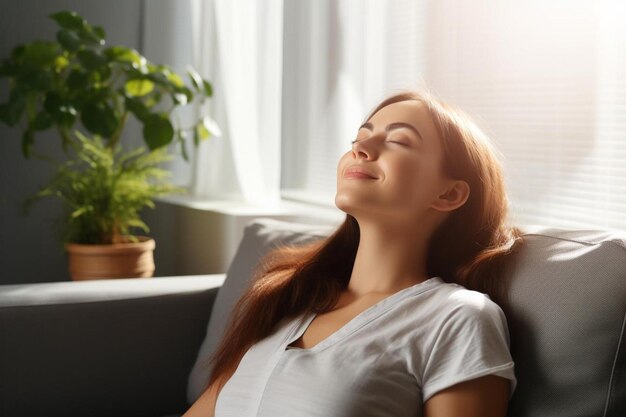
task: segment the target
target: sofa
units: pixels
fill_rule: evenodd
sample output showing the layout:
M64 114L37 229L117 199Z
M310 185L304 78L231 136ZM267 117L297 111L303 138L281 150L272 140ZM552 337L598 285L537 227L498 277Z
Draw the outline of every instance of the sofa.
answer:
M230 310L247 285L258 259L271 248L283 243L303 243L328 236L335 228L331 226L302 224L260 217L247 224L235 256L225 274L137 279L61 282L0 286L0 417L48 416L101 416L181 416L201 393L209 372L201 363L217 346ZM520 417L624 417L626 411L626 232L604 230L568 230L537 226L524 227L525 244L508 268L511 306L507 314L518 385L509 405L509 416Z

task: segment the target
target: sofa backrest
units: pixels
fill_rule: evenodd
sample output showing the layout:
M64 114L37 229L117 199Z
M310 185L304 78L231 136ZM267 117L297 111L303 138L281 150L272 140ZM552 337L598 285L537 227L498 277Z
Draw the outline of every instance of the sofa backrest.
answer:
M511 351L516 364L516 373L519 383L510 404L509 416L569 416L626 416L626 341L623 336L626 317L626 240L624 233L593 230L566 230L541 227L525 228L525 243L507 272L511 280L509 291L511 306L507 317L511 335Z
M525 243L506 272L510 281L508 319L511 336L511 350L516 366L518 384L509 407L509 415L513 417L531 416L554 417L598 416L613 417L626 415L626 360L624 328L626 320L626 236L623 232L566 230L538 226L525 229ZM210 369L202 367L202 362L215 351L230 311L249 283L253 270L261 256L276 245L284 243L303 243L328 237L337 227L307 225L260 217L247 225L242 240L214 304L207 334L189 378L188 399L191 404L202 392L208 379Z

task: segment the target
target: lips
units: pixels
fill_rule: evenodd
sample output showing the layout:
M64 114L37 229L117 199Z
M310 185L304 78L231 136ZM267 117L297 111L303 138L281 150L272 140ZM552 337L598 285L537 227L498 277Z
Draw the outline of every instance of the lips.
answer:
M372 173L358 166L350 166L352 167L348 167L344 173L344 177L347 178L354 178L373 179L377 179L377 177Z

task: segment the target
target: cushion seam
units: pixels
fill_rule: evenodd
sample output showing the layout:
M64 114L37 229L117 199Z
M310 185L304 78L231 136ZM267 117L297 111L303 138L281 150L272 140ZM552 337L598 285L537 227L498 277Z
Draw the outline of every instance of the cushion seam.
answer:
M551 238L559 240L566 241L588 245L600 245L603 243L611 243L616 245L622 249L626 251L626 243L622 240L618 238L607 239L599 241L588 241L579 239L575 239L550 235L546 234L536 233L524 233L524 236L538 236Z
M188 297L186 296L201 294L215 290L214 288L200 290L184 291L173 293L157 294L145 296L140 295L127 298L99 299L91 300L70 300L44 304L21 304L0 306L0 310L11 309L20 309L41 308L50 307L52 308L62 306L78 305L120 302L135 302L143 300L153 300L170 298L181 297L179 296Z
M626 311L625 311L620 334L617 345L617 348L611 371L607 392L603 417L606 417L609 410L609 406L611 402L612 392L613 388L614 378L622 345L624 333L624 330L626 326Z

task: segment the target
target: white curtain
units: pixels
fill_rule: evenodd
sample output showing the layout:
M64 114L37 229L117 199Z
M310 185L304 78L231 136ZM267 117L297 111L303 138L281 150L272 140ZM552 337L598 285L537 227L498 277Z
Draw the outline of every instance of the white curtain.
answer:
M202 147L196 156L192 189L194 196L212 198L240 198L248 204L270 206L280 201L280 177L282 84L283 0L192 0L195 53L194 61L201 74L213 82L215 95L210 104L211 113L223 132L222 138L208 141L210 146Z
M169 166L174 175L174 182L189 187L191 194L198 199L219 199L240 200L251 205L272 206L280 200L280 148L282 97L283 0L149 0L145 4L143 53L154 62L169 64L183 74L190 64L212 83L214 94L204 109L219 125L223 135L203 141L196 152L191 144L187 147L193 161L185 162L180 154ZM190 126L201 109L185 108L175 111L183 126Z

